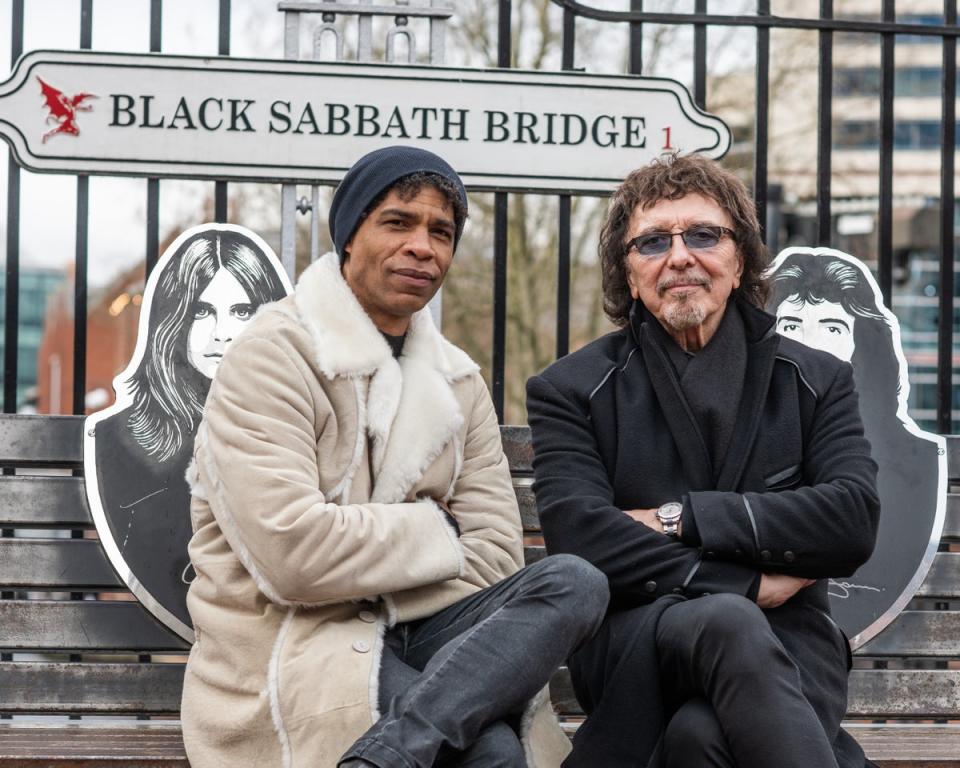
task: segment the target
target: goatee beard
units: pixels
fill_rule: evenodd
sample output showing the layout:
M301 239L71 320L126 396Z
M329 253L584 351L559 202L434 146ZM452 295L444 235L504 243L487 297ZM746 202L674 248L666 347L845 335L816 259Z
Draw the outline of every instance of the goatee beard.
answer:
M682 332L699 326L704 322L706 313L704 308L700 302L692 301L685 294L673 302L669 302L665 308L663 314L665 322L675 331Z

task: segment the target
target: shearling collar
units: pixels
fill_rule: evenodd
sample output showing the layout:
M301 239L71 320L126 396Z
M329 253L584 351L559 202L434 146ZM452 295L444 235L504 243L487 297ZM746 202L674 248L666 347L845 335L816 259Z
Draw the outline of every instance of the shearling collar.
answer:
M338 376L371 376L392 358L390 347L364 310L342 276L339 259L334 251L326 254L303 272L298 281L294 298L299 314L315 339L317 363L324 375L334 378ZM446 341L437 329L427 307L412 317L402 356L412 358L436 370L450 383L479 369L463 351Z
M466 354L445 340L436 328L427 307L412 317L403 352L398 359L394 359L390 348L341 275L338 255L329 252L304 272L298 283L294 299L300 318L314 338L316 364L324 376L353 378L357 387L360 428L357 433L369 436L374 480L371 502L402 502L425 471L462 426L464 418L450 384L476 372L479 368ZM339 486L347 498L353 475L358 466L355 460Z

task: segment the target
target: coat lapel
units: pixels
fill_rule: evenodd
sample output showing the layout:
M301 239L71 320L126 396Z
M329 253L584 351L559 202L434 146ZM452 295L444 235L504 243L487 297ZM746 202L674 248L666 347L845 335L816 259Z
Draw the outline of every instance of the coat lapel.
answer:
M466 355L445 341L435 327L428 311L424 310L413 317L399 364L401 379L396 414L385 440L380 461L374 463L375 481L371 500L378 502L396 502L404 500L412 487L460 429L464 418L451 386L452 382L479 369Z
M365 410L374 480L371 502L401 502L463 424L463 416L451 385L479 368L464 352L445 340L434 325L428 308L413 315L401 358L395 360L387 343L364 311L341 275L338 256L330 252L305 271L298 282L295 303L301 318L314 339L317 365L325 376L367 379Z
M666 422L670 430L679 453L684 471L692 490L710 489L712 485L712 469L709 454L695 419L683 396L678 379L666 354L649 330L641 326L639 334L642 354L647 372Z

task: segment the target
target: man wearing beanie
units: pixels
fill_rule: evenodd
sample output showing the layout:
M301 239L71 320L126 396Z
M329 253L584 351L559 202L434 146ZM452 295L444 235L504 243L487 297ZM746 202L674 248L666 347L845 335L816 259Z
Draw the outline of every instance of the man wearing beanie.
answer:
M460 178L441 157L412 147L390 147L369 153L351 168L336 191L329 217L335 249L303 272L293 296L263 309L227 353L210 390L190 470L193 534L189 552L197 575L187 598L197 637L186 671L182 709L184 739L192 768L255 766L259 768L557 767L569 748L553 717L544 688L555 668L600 625L608 599L606 578L579 558L559 555L523 569L520 519L493 407L476 363L440 335L427 308L449 269L467 214L467 198Z

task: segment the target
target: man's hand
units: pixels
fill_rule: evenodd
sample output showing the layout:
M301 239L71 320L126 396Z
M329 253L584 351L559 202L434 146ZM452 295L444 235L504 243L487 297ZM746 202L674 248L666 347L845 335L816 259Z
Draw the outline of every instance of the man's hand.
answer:
M656 509L636 509L632 510L623 510L624 514L630 517L637 522L642 524L655 531L662 534L664 533L663 525L656 515ZM678 527L678 537L682 527Z
M757 605L763 609L770 609L779 607L795 595L799 590L814 584L815 580L774 573L764 573L762 575L757 597Z

